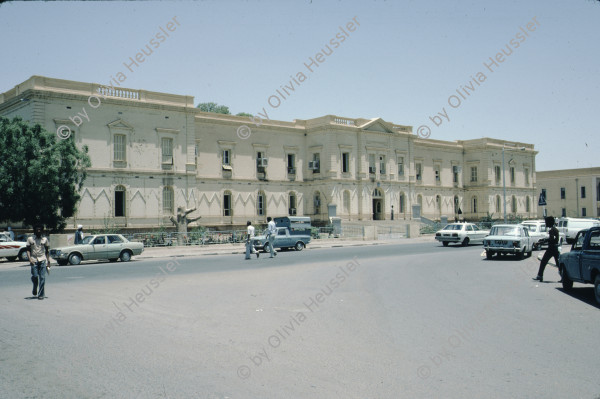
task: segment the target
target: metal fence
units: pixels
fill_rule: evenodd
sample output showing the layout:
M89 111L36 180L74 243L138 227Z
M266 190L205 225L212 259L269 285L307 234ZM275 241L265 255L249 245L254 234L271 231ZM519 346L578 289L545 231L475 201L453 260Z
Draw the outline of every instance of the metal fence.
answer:
M245 243L247 236L246 230L232 230L230 231L213 231L195 232L193 231L185 233L173 232L153 232L137 233L125 235L130 241L142 242L145 247L175 246L180 245L188 246L193 245L205 245L235 243Z
M405 238L407 234L406 233L406 226L377 226L377 240L396 239Z

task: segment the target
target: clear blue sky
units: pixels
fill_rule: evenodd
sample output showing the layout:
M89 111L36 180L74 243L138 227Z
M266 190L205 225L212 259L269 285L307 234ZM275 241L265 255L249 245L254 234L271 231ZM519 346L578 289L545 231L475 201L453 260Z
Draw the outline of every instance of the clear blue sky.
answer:
M0 34L2 45L0 91L6 91L33 75L107 84L119 72L125 73L124 87L195 96L195 103L212 101L229 106L232 113L245 112L256 114L265 107L271 119L290 121L332 114L354 118L380 118L399 124L430 127L432 139L453 140L489 137L533 143L540 152L537 158L537 170L599 166L600 76L600 2L596 0L458 1L246 1L194 2L18 2L0 4ZM304 66L354 17L360 24L311 74ZM180 25L131 73L122 64L139 53L174 16ZM483 64L509 43L535 16L539 26L491 73ZM301 71L307 76L276 109L267 104L268 98L290 82ZM457 89L470 94L454 109L447 102ZM428 119L445 109L447 116L438 127ZM484 72L485 80L478 85L472 82L478 72Z

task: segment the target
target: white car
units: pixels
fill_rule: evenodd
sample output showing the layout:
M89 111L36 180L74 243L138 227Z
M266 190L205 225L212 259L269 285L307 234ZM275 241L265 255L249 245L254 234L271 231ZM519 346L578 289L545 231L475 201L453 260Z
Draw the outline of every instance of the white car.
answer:
M2 241L0 244L0 258L4 257L11 261L17 260L26 262L29 260L27 253L26 242L10 241Z
M527 221L523 221L521 224L528 228L529 234L534 240L534 250L539 249L543 246L548 245L549 237L548 228L547 228L544 220L531 220ZM561 246L565 240L565 236L563 232L559 231L559 246Z
M466 246L470 243L482 243L484 238L489 234L489 230L482 230L476 225L472 223L452 223L445 226L443 229L436 232L435 239L442 242L443 246L448 246L449 243L459 243L463 246Z
M507 254L512 254L516 255L518 259L523 259L525 255L531 256L533 249L534 240L529 235L528 228L522 225L501 224L492 226L490 234L483 242L484 247L487 259L491 259L495 253L499 256Z

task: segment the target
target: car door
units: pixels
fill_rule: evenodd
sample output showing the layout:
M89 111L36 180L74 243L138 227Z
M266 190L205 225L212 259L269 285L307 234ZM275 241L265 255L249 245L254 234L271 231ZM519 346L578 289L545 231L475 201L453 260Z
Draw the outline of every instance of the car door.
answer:
M486 234L475 225L472 225L472 236L471 241L482 242L483 239L485 235Z
M93 251L86 257L89 259L108 259L107 252L108 249L106 236L102 235L103 236L96 236L92 242L91 245Z
M580 280L582 276L581 269L582 263L581 261L582 251L585 235L583 232L577 233L577 235L570 251L568 260L568 264L566 265L568 274L571 278L575 279Z
M589 244L586 250L582 251L581 258L581 269L582 277L584 276L588 281L593 282L589 280L591 280L590 271L596 268L600 265L600 230L594 230L596 231L591 231L590 236Z
M289 238L286 234L286 229L284 228L280 228L282 229L278 229L276 240L277 246L280 247L284 248L289 246L290 244L289 243L290 239Z
M119 257L123 246L123 240L117 235L107 235L107 253L106 257L109 259L115 259Z
M532 237L530 237L528 228L525 227L521 229L521 236L523 237L525 245L526 251L527 252L531 251L532 249Z

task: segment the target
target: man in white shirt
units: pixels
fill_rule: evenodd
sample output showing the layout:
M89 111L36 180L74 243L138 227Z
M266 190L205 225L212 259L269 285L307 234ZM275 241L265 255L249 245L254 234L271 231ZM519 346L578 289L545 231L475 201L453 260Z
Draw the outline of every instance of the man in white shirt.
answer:
M255 228L252 226L250 221L247 221L247 230L246 251L245 258L246 260L251 259L251 253L256 255L257 258L259 258L259 253L254 247Z
M270 258L272 258L278 254L275 250L274 245L275 238L277 233L277 229L275 223L272 219L271 217L267 217L268 224L267 229L267 236L269 244L270 250Z
M42 236L43 227L37 224L34 228L34 236L28 237L26 248L31 268L31 279L33 283L33 289L32 294L42 301L45 296L45 280L47 269L47 267L49 272L50 265L49 246L49 242L47 238Z

